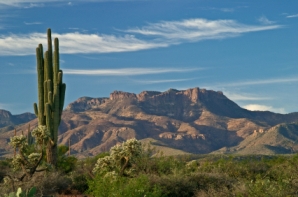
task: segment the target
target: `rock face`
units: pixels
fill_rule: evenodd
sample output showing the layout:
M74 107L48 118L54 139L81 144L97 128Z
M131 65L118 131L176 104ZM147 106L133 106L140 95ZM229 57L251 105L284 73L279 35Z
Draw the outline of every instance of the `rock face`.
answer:
M71 141L72 154L76 154L79 157L94 155L107 150L116 144L131 138L144 139L150 138L165 146L193 153L206 153L238 146L247 139L256 134L257 131L266 131L275 126L281 123L290 123L298 120L298 113L287 114L285 115L268 112L255 112L240 108L237 104L230 100L221 92L197 88L191 88L193 89L181 90L170 89L164 92L150 91L144 91L139 94L117 91L112 92L109 98L98 98L82 97L67 106L63 113L59 131L59 143L67 145L69 140ZM3 113L3 119L12 115ZM12 135L11 131L5 134L7 136ZM20 129L26 130L26 125Z
M102 104L109 100L108 98L94 98L86 97L82 97L80 98L74 102L70 104L66 107L66 110L75 112L79 112L94 109L92 108L97 108Z

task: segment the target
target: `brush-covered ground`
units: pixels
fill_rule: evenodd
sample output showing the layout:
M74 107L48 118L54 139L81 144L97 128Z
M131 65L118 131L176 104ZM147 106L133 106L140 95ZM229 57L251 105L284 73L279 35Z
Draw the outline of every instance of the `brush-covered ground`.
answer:
M7 178L7 174L11 177L18 177L22 171L14 171L12 165L12 159L7 159L0 161L0 196L5 196L20 187L24 191L33 187L36 188L35 196L54 196L70 194L83 194L87 196L106 197L110 196L123 197L145 197L169 197L214 196L218 197L223 196L283 196L298 196L298 155L274 155L270 156L254 155L226 155L222 154L214 155L193 155L167 156L148 145L142 145L140 151L134 151L135 145L127 146L123 143L122 145L113 147L109 152L100 154L96 156L81 160L78 160L74 157L65 155L68 147L59 147L59 154L58 165L56 169L50 168L46 171L40 172L36 172L30 179L19 181ZM126 148L130 148L130 152L122 152Z

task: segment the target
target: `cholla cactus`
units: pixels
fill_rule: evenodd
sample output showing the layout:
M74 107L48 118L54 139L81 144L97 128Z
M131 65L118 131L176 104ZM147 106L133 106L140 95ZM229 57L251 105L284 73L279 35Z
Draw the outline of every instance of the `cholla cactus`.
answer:
M93 173L99 172L102 173L110 172L114 170L115 170L115 162L111 156L106 156L106 157L98 159L93 170Z
M12 166L13 164L14 171L20 170L21 169L24 174L20 177L22 178L16 178L19 180L23 180L26 176L30 178L31 178L33 174L37 171L43 171L41 170L37 170L37 168L41 163L43 157L44 151L44 144L46 143L49 138L50 134L45 126L38 126L38 127L34 129L31 133L35 140L31 139L37 143L32 147L29 146L33 144L28 145L28 137L27 137L22 134L18 136L16 135L10 138L11 142L10 143L14 148L19 150L17 155L15 155L12 161ZM34 148L34 150L31 149Z
M94 173L106 174L112 172L117 173L121 176L125 174L131 174L134 170L132 169L135 159L139 157L142 153L142 149L141 142L140 142L134 138L122 143L121 145L116 145L110 149L110 156L107 156L103 158L99 158L93 170Z
M12 161L13 169L15 171L20 170L22 165L24 165L24 161L21 156L20 154L19 154L15 156Z
M118 160L124 157L135 157L140 155L142 150L142 147L140 142L134 138L132 139L130 139L125 142L122 143L122 145L117 145L111 148L110 152L112 157L116 160Z
M28 156L28 160L30 163L34 163L38 161L41 155L41 153L32 153Z
M27 139L24 135L20 135L18 136L14 136L10 138L10 145L14 147L15 148L20 148L18 149L23 150L28 146Z
M50 133L47 128L47 127L43 125L39 125L39 126L35 128L32 132L32 136L35 137L36 140L38 144L42 145L43 142L48 140L50 137Z

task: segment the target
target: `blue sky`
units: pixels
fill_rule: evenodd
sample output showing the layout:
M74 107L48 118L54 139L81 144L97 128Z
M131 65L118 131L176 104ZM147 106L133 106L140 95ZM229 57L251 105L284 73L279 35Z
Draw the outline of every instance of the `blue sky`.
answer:
M115 90L139 93L144 90L164 91L173 88L181 90L196 87L219 91L223 91L226 96L242 107L253 110L267 110L280 113L298 112L298 36L298 0L257 1L173 0L20 0L0 0L0 108L8 110L15 114L26 112L33 112L33 103L37 101L37 86L35 49L40 42L46 47L46 29L51 28L54 36L60 39L60 63L64 73L64 81L67 85L66 96L66 105L82 96L99 97L107 97Z

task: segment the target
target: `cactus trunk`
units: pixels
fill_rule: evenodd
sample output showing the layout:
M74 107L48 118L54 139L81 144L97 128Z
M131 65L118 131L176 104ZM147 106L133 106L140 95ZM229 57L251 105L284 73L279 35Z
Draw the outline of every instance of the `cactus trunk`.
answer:
M51 135L50 139L48 141L46 146L47 162L55 166L57 162L57 149L58 129L61 119L64 102L66 85L62 81L62 76L63 74L59 67L59 43L58 38L55 38L54 43L54 54L52 51L52 46L51 31L49 28L47 32L48 50L44 54L43 58L43 48L41 44L36 48L37 69L38 81L38 105L34 102L34 109L35 113L38 118L38 124L46 126Z

